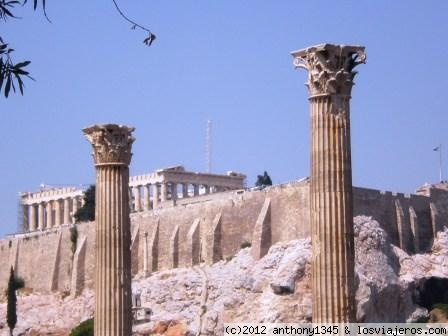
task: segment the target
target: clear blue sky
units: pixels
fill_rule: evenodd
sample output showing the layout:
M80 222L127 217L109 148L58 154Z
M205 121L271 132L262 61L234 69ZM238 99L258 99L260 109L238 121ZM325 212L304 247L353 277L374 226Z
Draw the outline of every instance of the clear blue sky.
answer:
M213 119L213 172L233 170L248 174L248 186L253 184L257 175L267 169L275 184L309 175L309 120L307 95L304 85L307 73L293 69L290 51L325 42L366 45L367 65L360 66L352 97L352 151L354 185L410 193L420 184L438 181L438 155L431 149L441 143L448 149L447 132L448 116L445 97L448 86L448 1L389 1L254 1L121 1L122 9L138 22L151 28L158 37L151 48L143 46L143 32L133 30L116 12L110 0L92 1L47 1L47 11L53 23L49 24L39 11L33 12L30 5L16 13L24 18L1 24L1 36L15 48L15 60L33 60L29 68L37 82L27 81L25 97L0 98L0 122L2 129L0 172L0 235L16 231L17 192L37 190L40 183L53 184L85 184L94 182L94 170L87 141L82 137L81 128L94 123L121 123L136 127L131 174L139 174L170 165L183 164L188 170L201 171L205 169L205 132L207 119Z

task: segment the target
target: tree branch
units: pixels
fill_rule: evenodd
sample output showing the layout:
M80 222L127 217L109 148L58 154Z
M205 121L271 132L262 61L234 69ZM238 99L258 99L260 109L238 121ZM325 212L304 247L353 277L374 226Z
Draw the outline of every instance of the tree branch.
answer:
M116 9L120 15L120 16L133 25L132 28L133 29L139 28L145 31L149 34L147 38L144 39L143 43L144 43L149 46L151 45L156 38L156 35L152 33L149 29L137 23L124 14L122 10L120 8L116 0L112 0L114 4Z

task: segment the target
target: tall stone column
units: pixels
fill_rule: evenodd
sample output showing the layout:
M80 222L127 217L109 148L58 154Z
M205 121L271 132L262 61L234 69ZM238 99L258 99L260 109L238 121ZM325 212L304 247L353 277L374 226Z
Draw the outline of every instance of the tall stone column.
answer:
M41 230L44 228L44 220L45 216L44 211L45 211L43 203L39 203L38 206L38 229Z
M159 201L159 185L160 184L157 183L153 184L153 209L156 209L158 207Z
M128 192L129 174L129 165L131 158L131 149L134 139L131 134L134 128L118 125L109 124L105 125L94 125L83 130L88 140L92 144L94 161L96 168L96 209L95 213L96 233L95 291L94 332L95 336L131 336L132 319L131 304L131 262L130 245L131 241Z
M54 201L55 207L55 226L60 226L61 224L61 205L60 200L56 200Z
M188 196L188 185L187 183L183 183L182 186L182 198L188 198L189 194Z
M150 197L149 186L148 184L143 186L143 207L145 211L149 210L150 208Z
M35 204L30 204L30 209L29 216L30 216L29 220L30 226L30 231L35 231L37 227L36 226L36 208Z
M64 199L63 212L63 223L66 224L70 223L71 222L70 217L70 203L68 198L66 198Z
M133 190L134 204L134 208L135 212L140 212L141 210L141 201L140 190L139 186L136 186L135 188L134 186L132 192Z
M356 73L353 69L359 64L365 62L364 47L324 44L293 52L295 68L305 68L308 72L308 80L306 84L309 93L311 122L311 158L310 215L312 242L312 268L313 322L320 323L355 322L354 253L352 184L350 130L350 105L351 91Z
M52 205L52 201L48 201L46 205L46 228L51 228L53 225L53 220Z
M164 181L161 185L161 202L166 202L167 200L167 183L165 182Z

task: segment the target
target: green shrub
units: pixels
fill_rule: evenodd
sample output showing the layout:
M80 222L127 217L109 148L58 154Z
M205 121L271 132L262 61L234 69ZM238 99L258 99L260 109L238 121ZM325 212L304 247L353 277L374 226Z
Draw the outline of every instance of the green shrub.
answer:
M6 316L7 324L10 330L10 335L13 335L13 329L15 328L17 321L17 313L16 308L17 310L16 304L17 306L16 285L14 271L12 266L11 265L10 271L10 275L8 283L7 292L7 314Z
M69 336L93 336L94 334L94 324L93 317L82 322L70 332Z
M77 245L78 233L76 225L74 225L74 226L70 228L70 240L72 244L71 247L72 254L74 254L76 250Z
M438 309L442 311L446 318L447 317L448 319L448 304L441 303L437 303L432 306L432 309Z
M78 209L74 215L76 223L95 220L95 185L92 185L85 191L84 196L84 205Z
M20 276L15 276L14 281L14 283L16 290L21 289L25 287L25 283L23 279L24 278L18 277Z
M245 240L241 242L240 247L242 249L249 247L251 247L251 242L247 240Z

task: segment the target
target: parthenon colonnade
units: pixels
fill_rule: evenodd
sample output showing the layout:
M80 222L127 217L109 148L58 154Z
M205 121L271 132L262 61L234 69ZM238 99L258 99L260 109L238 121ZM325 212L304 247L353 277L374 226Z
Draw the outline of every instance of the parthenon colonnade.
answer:
M32 231L45 229L59 226L63 224L69 224L74 223L74 214L83 202L83 190L74 188L61 188L42 191L32 193L28 192L20 194L22 210L22 227L24 231Z
M350 129L350 101L353 82L356 73L353 69L360 63L365 63L364 47L354 46L324 44L292 52L295 67L308 70L307 86L309 95L311 118L311 157L310 216L312 243L312 272L313 322L324 323L355 322L353 210Z
M130 207L133 212L148 211L146 210L155 209L167 202L176 202L176 200L180 200L218 192L244 188L245 175L233 172L229 172L225 175L193 172L186 171L182 165L158 170L152 173L134 176L130 177L129 188L130 186Z
M134 176L129 178L129 204L132 212L146 211L169 205L175 205L176 201L187 201L191 198L208 194L244 188L246 175L230 171L225 174L216 174L192 172L186 171L182 165L158 170L152 173ZM84 190L73 188L62 188L36 192L28 192L20 193L21 200L22 226L23 231L29 231L42 230L66 224L74 223L74 214L79 207L83 205Z
M131 291L131 254L130 247L131 241L128 192L129 178L129 166L131 159L131 150L134 139L132 135L133 128L112 124L96 125L83 129L84 134L92 146L96 173L96 198L95 221L96 226L95 263L95 285L94 334L98 336L131 336L132 332Z

